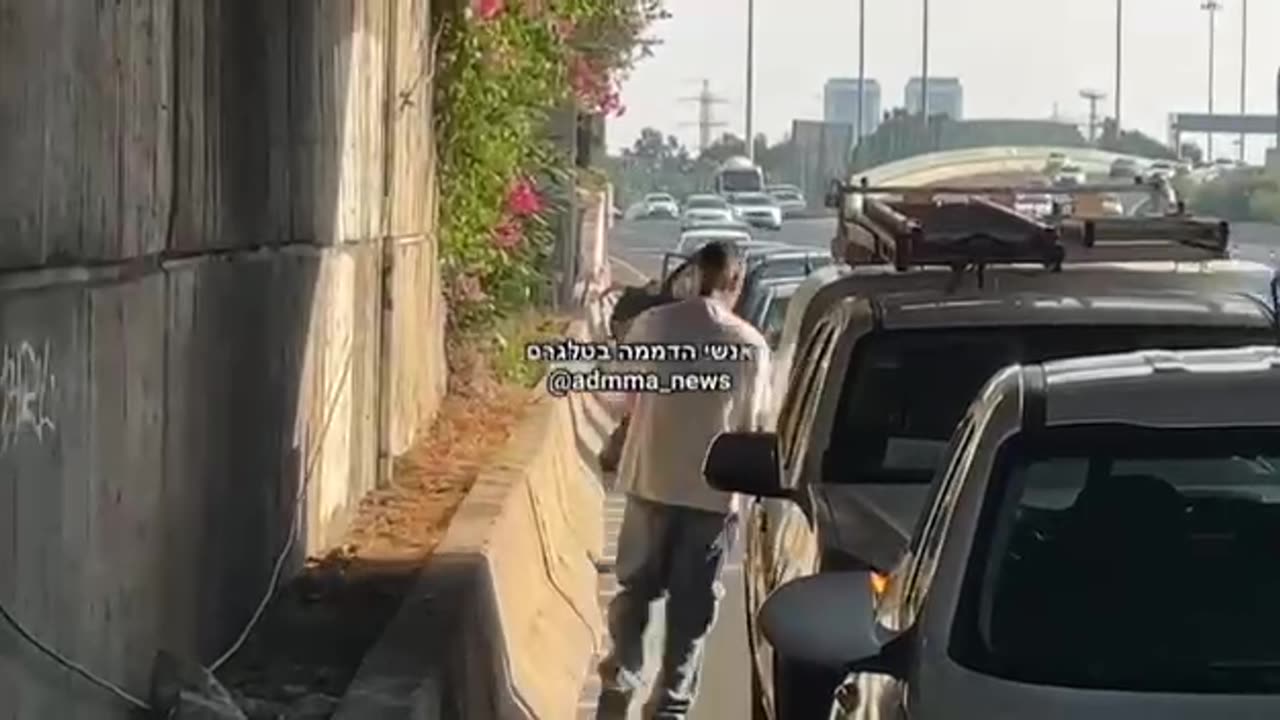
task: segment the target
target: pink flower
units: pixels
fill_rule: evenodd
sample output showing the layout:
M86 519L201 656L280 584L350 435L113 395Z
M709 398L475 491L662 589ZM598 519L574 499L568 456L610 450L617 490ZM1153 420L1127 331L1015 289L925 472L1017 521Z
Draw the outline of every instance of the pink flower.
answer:
M520 225L513 219L509 218L501 222L494 230L492 238L495 245L500 248L506 250L511 250L519 246L523 238Z
M485 21L491 20L501 13L505 8L505 0L473 0L472 4L473 10L478 18Z
M530 181L522 178L515 182L508 193L506 200L506 207L508 212L517 217L527 217L543 211L542 199Z

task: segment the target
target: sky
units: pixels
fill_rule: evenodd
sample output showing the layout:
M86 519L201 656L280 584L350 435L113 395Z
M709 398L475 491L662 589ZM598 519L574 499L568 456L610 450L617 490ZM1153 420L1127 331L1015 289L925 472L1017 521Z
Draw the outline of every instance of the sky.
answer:
M1050 118L1056 104L1061 117L1087 119L1089 104L1078 96L1083 88L1107 92L1099 114L1112 115L1115 71L1115 0L930 0L930 76L959 76L964 87L964 113L967 118ZM746 0L665 0L672 17L657 24L650 33L661 42L622 84L626 114L609 122L608 143L611 148L629 146L642 127L654 126L696 147L698 104L680 100L698 95L702 78L725 103L715 106L716 119L728 124L716 131L743 135L745 115ZM822 119L822 87L828 77L858 75L858 0L756 0L756 73L755 130L777 140L789 130L792 119ZM1199 0L1124 0L1122 123L1167 141L1169 112L1206 112L1208 100L1209 19ZM902 105L906 79L920 74L922 0L867 0L866 76L881 82L883 109ZM1249 112L1276 113L1276 74L1280 64L1280 0L1249 0L1247 99ZM1240 103L1242 0L1224 0L1216 19L1215 112L1238 112ZM1251 137L1247 157L1258 163L1274 138ZM1234 137L1216 137L1214 155L1235 157ZM1204 145L1204 136L1184 138Z

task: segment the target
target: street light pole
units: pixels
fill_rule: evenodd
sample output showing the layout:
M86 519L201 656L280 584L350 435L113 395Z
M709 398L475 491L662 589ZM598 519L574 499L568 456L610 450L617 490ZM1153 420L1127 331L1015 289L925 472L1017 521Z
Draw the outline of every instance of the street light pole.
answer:
M1248 50L1248 12L1249 0L1242 0L1241 35L1241 66L1240 89L1240 114L1244 115L1247 111L1247 72ZM1239 160L1243 164L1245 160L1245 149L1246 135L1242 132L1239 138Z
M929 114L929 97L928 93L929 79L929 0L922 0L923 5L922 22L922 63L921 86L921 113L927 126Z
M1200 7L1209 14L1209 48L1208 71L1208 113L1211 117L1214 113L1215 71L1216 15L1223 5L1217 0L1205 0ZM1210 131L1207 135L1206 149L1206 159L1209 163L1214 161L1213 142L1214 134Z
M858 90L855 144L860 143L864 133L865 95L865 8L865 0L859 0L859 31Z
M1114 117L1117 134L1121 129L1121 111L1123 40L1123 0L1116 0L1116 18L1115 57Z
M745 109L745 141L747 157L754 161L755 157L754 150L753 116L754 84L754 0L748 0L747 7L747 41Z

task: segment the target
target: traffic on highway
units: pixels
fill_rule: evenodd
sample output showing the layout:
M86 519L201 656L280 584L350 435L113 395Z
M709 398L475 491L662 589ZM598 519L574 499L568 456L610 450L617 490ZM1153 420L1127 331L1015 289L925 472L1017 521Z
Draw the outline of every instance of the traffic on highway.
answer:
M734 311L759 330L774 353L775 408L767 431L721 433L706 452L703 481L741 499L736 547L724 565L722 607L709 637L692 718L827 719L994 717L1115 718L1254 718L1280 715L1280 618L1269 610L1280 586L1255 568L1280 549L1280 329L1274 256L1280 227L1230 223L1189 214L1166 180L1179 170L1120 160L1088 171L1055 154L1033 172L985 174L918 187L916 177L834 187L824 200L834 214L755 222L730 198L728 218L628 209L609 235L620 308L652 307L697 295L698 248L722 241L740 248L747 278ZM735 165L731 192L758 193ZM663 657L659 631L647 636L648 658ZM615 339L626 337L626 323L614 323Z

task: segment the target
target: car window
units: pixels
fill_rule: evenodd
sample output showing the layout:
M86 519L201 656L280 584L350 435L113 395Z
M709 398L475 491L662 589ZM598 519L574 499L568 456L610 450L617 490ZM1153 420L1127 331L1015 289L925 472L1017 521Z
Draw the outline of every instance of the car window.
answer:
M1280 690L1280 575L1272 571L1280 528L1280 429L1201 429L1145 428L1113 424L1044 429L1032 437L1014 437L1000 450L975 542L950 653L967 667L1023 683L1141 692L1275 694Z
M783 402L779 417L780 443L785 468L793 468L798 457L799 441L797 433L807 406L816 403L817 399L812 391L821 368L821 358L828 354L836 339L836 331L833 323L824 319L815 328L798 360L797 368L798 373Z
M830 447L822 481L837 484L928 484L938 463L944 458L945 446L972 399L995 371L1014 363L1037 362L1080 355L1124 352L1145 348L1191 349L1275 342L1269 328L1163 328L1120 326L1011 326L948 331L932 330L879 331L862 339L854 350L843 383L833 433L843 441Z
M780 341L787 310L790 300L790 296L773 294L767 302L761 329L771 348L776 350Z
M935 490L929 508L912 540L912 566L904 599L905 608L910 619L917 616L935 572L943 541L957 502L964 478L972 458L977 439L975 419L972 410L959 424L952 438L948 451L948 463L935 485Z
M767 196L753 196L745 195L735 198L734 203L738 205L747 206L760 206L772 204L772 200Z

